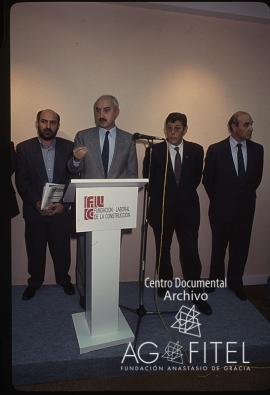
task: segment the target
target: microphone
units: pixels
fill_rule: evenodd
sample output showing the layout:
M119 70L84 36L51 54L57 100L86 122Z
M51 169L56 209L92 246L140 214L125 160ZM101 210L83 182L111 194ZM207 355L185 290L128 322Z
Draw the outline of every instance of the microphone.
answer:
M166 140L163 138L152 136L147 135L138 133L134 133L133 136L133 140L138 140L142 139L151 140Z

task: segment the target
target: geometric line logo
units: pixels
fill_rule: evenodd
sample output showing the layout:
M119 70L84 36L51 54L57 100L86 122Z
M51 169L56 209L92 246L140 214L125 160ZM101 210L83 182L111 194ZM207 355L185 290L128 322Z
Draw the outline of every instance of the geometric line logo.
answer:
M168 361L180 364L183 364L183 354L181 351L182 347L183 348L179 343L179 341L178 341L175 343L171 341L169 341L169 342L165 348L165 351L161 358L164 358L168 360Z
M176 320L176 322L171 325L171 329L172 328L178 329L179 332L193 336L201 337L200 326L201 325L197 317L200 313L195 310L195 305L194 305L190 308L184 306L183 305L175 316Z

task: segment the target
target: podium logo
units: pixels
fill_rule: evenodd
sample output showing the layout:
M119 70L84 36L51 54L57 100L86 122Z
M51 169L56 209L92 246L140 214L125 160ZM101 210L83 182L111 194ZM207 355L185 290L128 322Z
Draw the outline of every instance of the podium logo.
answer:
M104 207L104 196L84 196L84 219L86 220L90 220L94 218L94 209L100 207Z

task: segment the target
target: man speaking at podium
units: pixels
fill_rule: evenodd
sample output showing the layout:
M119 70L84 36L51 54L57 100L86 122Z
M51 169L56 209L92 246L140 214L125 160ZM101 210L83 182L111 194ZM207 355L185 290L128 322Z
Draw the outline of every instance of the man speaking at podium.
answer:
M96 100L93 107L96 127L91 128L80 131L76 134L74 142L73 158L69 159L68 166L71 173L78 176L83 179L121 178L125 179L132 178L138 178L138 163L135 143L132 137L133 135L116 127L115 122L120 110L118 101L114 96L108 95L103 95ZM78 291L80 295L80 304L85 310L85 260L84 256L85 248L85 233L77 235L76 278L76 283Z

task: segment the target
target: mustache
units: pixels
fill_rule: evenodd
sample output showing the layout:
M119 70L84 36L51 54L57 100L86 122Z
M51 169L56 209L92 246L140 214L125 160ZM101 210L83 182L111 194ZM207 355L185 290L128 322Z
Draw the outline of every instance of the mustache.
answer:
M100 123L101 122L104 121L108 121L104 118L99 118Z
M44 132L51 132L52 134L52 130L50 128L46 128L45 130L44 128Z

